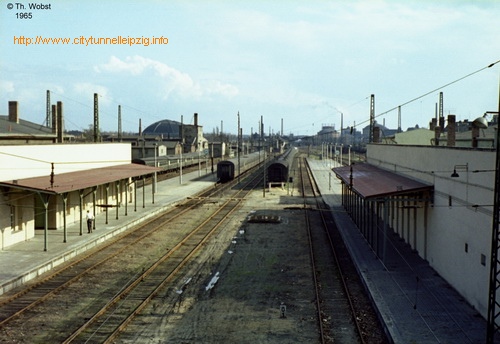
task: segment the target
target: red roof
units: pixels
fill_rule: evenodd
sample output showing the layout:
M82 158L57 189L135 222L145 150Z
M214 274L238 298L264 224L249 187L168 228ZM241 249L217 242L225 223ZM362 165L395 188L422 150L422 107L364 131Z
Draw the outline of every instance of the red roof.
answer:
M410 178L388 171L366 163L361 163L348 166L337 167L333 169L336 176L348 185L351 183L351 166L352 168L352 190L364 198L381 198L387 196L399 195L424 191L429 191L433 189L433 185L426 184Z
M10 181L6 181L0 182L1 186L15 187L27 190L37 191L42 193L59 194L74 191L114 182L125 179L151 174L162 169L158 168L136 164L125 164L113 166L58 174L54 175L52 184L50 175L39 177L28 178Z

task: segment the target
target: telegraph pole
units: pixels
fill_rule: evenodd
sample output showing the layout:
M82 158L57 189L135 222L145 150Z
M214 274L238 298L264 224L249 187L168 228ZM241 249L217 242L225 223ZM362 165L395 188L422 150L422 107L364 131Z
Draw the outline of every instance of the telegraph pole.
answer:
M94 141L95 143L99 142L99 122L98 95L97 93L94 93Z
M241 134L240 121L240 117L239 110L237 115L238 119L238 133L237 144L238 170L238 183L240 183L240 158L241 140Z
M261 138L263 151L263 197L265 197L266 179L266 157L265 144L263 134L264 136L264 129L263 131L264 126L263 121L263 116L261 116L260 131Z
M51 117L51 113L50 94L50 90L47 90L46 93L46 127L50 127L52 122Z
M374 94L371 95L370 106L370 115L369 134L369 138L368 143L372 143L373 141L373 133L375 118L375 98Z
M122 142L122 126L121 109L121 105L118 105L118 141L121 142Z

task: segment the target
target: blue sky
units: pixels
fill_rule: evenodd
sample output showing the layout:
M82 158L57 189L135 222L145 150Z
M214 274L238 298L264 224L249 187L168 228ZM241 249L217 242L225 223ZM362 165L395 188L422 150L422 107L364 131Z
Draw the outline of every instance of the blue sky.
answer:
M375 111L378 121L391 128L397 128L397 110L389 110L471 73L479 72L402 107L402 129L412 126L426 127L434 114L440 91L444 93L444 114L456 114L458 120L473 119L498 107L500 63L490 68L482 69L500 59L500 0L471 1L377 1L221 1L97 1L51 0L49 10L30 10L27 2L20 2L26 9L8 9L9 1L0 0L0 114L8 114L8 100L18 100L21 118L40 124L45 122L46 90L51 90L51 102L63 101L66 129L87 129L93 122L93 93L99 93L100 125L102 130L117 130L118 105L122 106L122 129L136 133L141 118L143 128L161 119L170 119L192 124L194 112L199 113L199 122L207 133L222 125L225 132L237 133L237 112L239 112L244 135L257 130L259 121L263 115L265 131L280 132L282 119L285 134L310 135L320 130L323 123L339 127L342 112L345 127L355 125L360 129L368 124L371 94L375 94ZM168 37L168 44L144 45L14 45L14 37L50 38L109 37ZM32 13L32 19L19 19L17 13Z

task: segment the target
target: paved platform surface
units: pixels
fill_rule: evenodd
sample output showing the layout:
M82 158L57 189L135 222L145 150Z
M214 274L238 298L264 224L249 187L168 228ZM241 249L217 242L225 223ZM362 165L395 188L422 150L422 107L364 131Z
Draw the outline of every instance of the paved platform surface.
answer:
M309 160L309 164L313 170L313 175L319 186L324 200L331 208L337 225L377 308L389 334L395 343L486 343L486 320L471 306L422 259L395 236L391 236L386 249L385 265L376 256L349 216L344 210L341 204L341 185L331 170L335 163L331 161Z
M331 207L336 222L355 262L386 326L388 332L395 343L484 343L486 335L486 321L469 305L424 261L406 247L398 240L391 240L392 244L387 246L385 267L376 257L354 224L341 206L340 183L331 171L334 163L316 160L309 160L316 180L322 191L323 198ZM45 244L44 231L37 230L34 238L22 243L17 244L0 251L0 294L40 274L109 238L170 207L190 196L198 193L215 183L215 174L203 170L183 175L182 181L178 178L160 182L152 205L151 186L146 186L144 208L142 202L142 189L137 192L137 208L129 204L126 217L123 208L119 209L118 220L114 209L109 210L107 222L104 212L96 216L96 231L89 235L84 227L80 236L80 224L74 224L67 227L67 243L63 243L63 230L50 230Z

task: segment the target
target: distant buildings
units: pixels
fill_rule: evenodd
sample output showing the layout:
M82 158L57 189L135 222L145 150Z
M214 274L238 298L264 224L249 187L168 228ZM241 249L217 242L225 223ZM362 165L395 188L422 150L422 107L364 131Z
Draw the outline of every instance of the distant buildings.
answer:
M46 126L33 123L22 119L19 113L19 105L17 101L9 101L8 108L8 115L0 116L0 145L5 144L47 144L72 141L74 136L69 135L63 136L61 125L58 130L57 122Z

